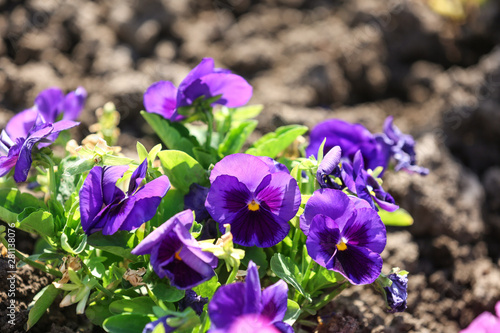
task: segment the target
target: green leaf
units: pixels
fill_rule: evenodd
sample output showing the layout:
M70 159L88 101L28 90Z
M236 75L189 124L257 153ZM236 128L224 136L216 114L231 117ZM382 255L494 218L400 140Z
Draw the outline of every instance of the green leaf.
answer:
M186 195L189 191L190 184L197 183L203 186L208 186L208 176L206 170L193 158L184 152L176 150L168 150L157 153L165 173L168 177L173 186L181 191Z
M409 226L413 224L413 219L411 215L407 211L402 208L400 208L394 212L390 212L380 209L379 209L378 213L383 223L388 226Z
M183 298L185 294L185 290L180 290L175 287L169 285L161 282L157 283L156 283L152 289L152 293L159 299L166 302L174 302L178 301Z
M76 157L71 157L66 159L61 163L64 167L62 168L63 172L62 177L68 177L78 175L91 170L95 163L93 159L84 159Z
M231 129L225 137L223 142L219 146L218 150L220 155L226 156L232 154L238 153L240 151L249 135L253 132L256 127L258 122L255 120L248 120L242 122L236 127Z
M37 210L31 207L25 209L22 213L18 215L18 222L16 223L16 227L27 232L36 233L46 236L50 237L55 236L55 229L54 221L53 217L51 213L42 209Z
M14 188L0 188L0 219L9 224L17 222L17 215L21 213L24 209L29 207L38 208L44 207L43 202L35 197L28 193L21 193L18 189Z
M141 162L148 157L148 153L145 147L138 141L137 142L136 147L139 159Z
M61 245L64 250L70 253L74 254L78 254L82 252L85 248L87 244L87 235L85 234L79 234L81 235L72 234L70 238L64 231L61 235ZM70 245L70 243L74 244L74 246Z
M209 166L218 162L217 156L217 152L214 148L210 147L210 152L201 147L195 147L193 150L194 156L197 161L205 168L208 169Z
M219 277L215 276L209 280L193 288L192 288L199 296L204 297L211 298L221 284L218 282L218 278Z
M280 278L286 282L291 285L301 294L307 299L311 302L312 300L309 294L305 292L305 291L300 283L302 277L298 267L291 259L279 253L275 253L272 258L270 262L272 271Z
M44 288L43 288L41 292L34 297L38 297L35 302L34 306L31 309L28 316L27 326L27 330L33 327L51 305L57 296L60 292L60 290L56 288L53 284L51 284Z
M292 300L288 299L287 302L287 310L285 314L285 316L283 320L284 322L290 325L293 325L298 318L301 312L301 310L299 304Z
M344 281L345 279L341 274L327 269L319 265L318 268L315 272L311 273L308 284L307 284L306 288L308 292L313 293L319 290L326 288L332 287L339 281Z
M266 254L263 248L262 248L254 246L252 247L246 247L245 250L245 256L242 260L241 262L246 266L248 266L249 261L252 260L259 268L259 274L260 278L263 278L266 274L267 269L269 265L268 262Z
M150 297L146 296L142 296L136 298L119 300L112 302L109 306L109 311L114 314L129 313L149 315L154 315L153 307L156 305Z
M145 315L137 314L131 314L127 313L113 316L106 319L103 324L103 327L106 332L115 333L135 333L142 332L146 324L151 323L151 318Z
M97 232L90 235L87 239L88 244L94 247L111 253L121 257L133 260L136 260L138 257L130 253L133 246L129 246L135 235L127 231L121 231L115 232L115 234L107 236L102 234L102 232Z
M298 125L289 125L280 127L274 132L266 134L254 143L251 148L246 151L247 154L258 156L266 156L274 158L281 152L285 150L298 136L302 135L307 132L308 128L306 126Z
M198 142L191 136L189 134L188 130L182 125L178 123L173 123L157 114L141 111L141 114L148 123L160 138L167 148L178 150L185 152L191 156L193 156L193 148L199 146Z
M162 199L158 208L155 216L151 220L151 226L158 227L173 216L184 209L184 195L181 191L174 188L171 188Z
M105 320L113 315L114 314L109 311L109 300L104 300L104 303L98 303L91 305L86 308L85 313L86 317L95 325L102 326Z
M233 113L232 114L232 118L233 122L236 121L242 121L253 118L259 115L263 109L265 107L262 105L248 105L250 106L245 106L234 109Z

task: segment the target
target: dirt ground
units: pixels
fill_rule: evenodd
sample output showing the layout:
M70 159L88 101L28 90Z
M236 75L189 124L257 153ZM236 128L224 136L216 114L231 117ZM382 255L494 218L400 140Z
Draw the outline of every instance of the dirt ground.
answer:
M394 115L397 127L416 136L418 162L431 170L427 177L403 174L386 174L384 187L416 218L412 228L389 228L384 271L395 265L410 271L407 312L392 315L384 312L382 299L368 288L353 288L345 292L323 311L320 332L457 332L484 310L492 311L500 296L500 105L500 0L489 0L480 11L471 10L466 21L458 23L436 14L421 0L323 0L117 0L97 1L67 0L0 1L0 129L16 113L32 105L36 93L52 85L68 90L83 85L89 96L78 135L80 139L87 134L85 127L95 121L94 110L109 100L115 103L122 116L120 145L132 150L138 137L149 149L158 140L140 116L143 92L152 82L169 79L177 84L202 57L213 57L219 67L226 67L247 78L255 89L251 103L265 104L256 136L284 124L298 123L310 126L331 117L361 123L374 132L380 132L386 115ZM24 266L19 269L17 306L19 323L13 328L6 323L6 287L0 287L0 332L24 332L27 308L35 293L51 280L46 276ZM55 305L32 332L100 332L74 313L74 307L61 310ZM31 244L29 235L18 235L18 247L29 253ZM0 266L0 286L6 281Z

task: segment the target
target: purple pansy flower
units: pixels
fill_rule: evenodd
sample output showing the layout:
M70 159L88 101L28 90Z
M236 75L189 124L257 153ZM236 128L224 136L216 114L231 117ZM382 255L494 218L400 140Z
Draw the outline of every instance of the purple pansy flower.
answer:
M325 137L324 153L326 153L335 146L340 146L342 153L342 157L347 158L352 161L356 152L361 150L367 168L374 169L379 166L386 167L389 159L389 151L385 145L381 145L373 134L360 124L351 124L341 120L336 119L332 119L323 122L317 125L311 130L310 137L310 143L306 150L306 156L317 155L318 151Z
M65 96L61 89L57 88L49 88L39 93L35 100L34 106L15 115L6 126L5 130L12 140L22 137L26 137L28 133L35 124L39 125L43 123L54 123L62 113L62 119L73 121L77 119L84 106L87 95L86 90L82 87L78 87L76 90L69 93ZM48 139L53 141L57 138L57 134L53 133Z
M147 158L132 174L128 190L125 194L115 183L124 175L129 166L95 166L89 173L80 191L80 207L82 228L88 234L102 230L103 235L110 235L119 230L132 230L137 228L154 216L161 201L171 186L167 176L161 176L142 186L140 185L146 174L147 168Z
M500 302L498 302L495 307L496 316L489 312L484 312L472 321L470 325L465 329L459 332L462 333L496 333L500 332Z
M68 129L78 125L79 123L67 120L63 120L55 123L42 123L38 125L34 125L26 134L26 136L12 138L5 129L0 133L0 177L6 175L11 169L15 167L14 175L14 179L17 183L26 181L32 162L32 150L38 142L40 148L42 144L48 145L51 143L50 136L57 135L60 131Z
M341 189L341 185L333 182L330 176L339 177L341 172L340 169L339 164L341 160L341 156L342 152L340 146L335 146L325 155L323 159L320 163L317 170L316 178L322 189L323 188L328 188Z
M411 173L417 173L421 175L427 175L430 171L427 169L416 165L416 156L414 148L415 142L412 136L401 132L393 123L393 116L386 117L384 124L384 133L377 136L379 142L380 142L387 146L391 156L396 160L395 170L398 171L402 169Z
M307 236L306 244L308 252L312 259L325 268L341 273L354 285L373 283L380 274L382 267L382 259L380 255L386 245L386 229L376 211L372 209L366 201L352 196L348 196L341 191L332 189L320 189L314 193L305 206L304 214L301 216L300 227Z
M393 313L398 312L403 312L407 307L407 290L408 278L406 274L391 273L386 277L392 281L392 285L388 287L384 287L387 299L387 304L389 308L389 312Z
M209 58L204 58L186 77L177 88L170 81L160 81L153 84L148 88L144 94L144 105L147 112L156 113L172 121L179 121L185 118L177 112L179 107L191 106L195 100L202 96L206 99L222 95L214 104L224 105L228 107L236 107L244 105L248 102L252 95L252 88L245 79L240 76L233 74L228 70L215 68L213 59Z
M348 162L343 162L342 167L341 176L344 183L351 192L356 194L360 198L365 200L370 204L372 208L378 211L378 209L375 203L379 205L383 209L387 211L392 212L399 208L390 194L384 191L382 187L379 183L364 167L364 163L360 150L354 155L354 160L352 165Z
M145 238L131 253L137 255L151 254L151 263L157 275L161 278L168 277L171 285L181 289L189 289L213 277L215 273L213 269L217 266L217 259L212 253L203 251L198 244L189 231L194 221L192 210L186 210L177 214L164 223Z
M202 314L204 305L208 303L208 298L197 295L196 292L191 289L187 289L185 293L185 297L178 303L179 311L184 311L187 307L191 307L199 317Z
M210 216L205 206L205 202L209 191L209 188L200 185L196 183L192 183L189 189L189 193L185 195L184 200L184 209L190 209L195 212L196 220L199 222L203 221L209 218Z
M290 333L294 331L291 327L283 321L287 308L287 297L288 287L286 283L281 280L263 290L261 288L259 276L257 267L253 261L249 261L246 279L244 283L239 282L223 286L217 290L208 306L208 314L212 322L212 326L209 332L214 333L260 332L273 333L283 332Z
M217 163L211 173L210 180L212 184L206 200L206 208L214 220L219 223L219 230L224 234L224 224L231 224L234 243L247 246L270 247L282 241L288 233L290 228L288 221L295 216L301 201L300 191L296 181L286 172L277 171L274 165L265 163L261 158L245 154L236 154L227 156Z
M172 327L167 324L167 319L174 316L168 315L167 315L147 324L146 325L143 330L142 333L152 333L158 325L163 325L163 329L165 329L160 332L167 333L173 332L177 329L174 327Z

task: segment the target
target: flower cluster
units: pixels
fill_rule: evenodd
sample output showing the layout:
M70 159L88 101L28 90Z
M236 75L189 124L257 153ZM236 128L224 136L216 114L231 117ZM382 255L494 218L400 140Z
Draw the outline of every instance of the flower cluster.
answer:
M65 95L57 88L45 89L35 100L35 105L12 118L0 135L0 176L12 175L16 182L26 181L33 160L38 163L34 195L10 188L0 190L0 219L21 230L38 233L43 239L43 253L37 253L37 261L22 257L27 262L59 278L57 282L42 291L39 299L55 299L62 293L61 307L76 303L78 313L86 313L93 323L101 325L109 332L137 331L150 332L292 332L295 321L314 313L349 286L371 284L384 296L387 312L400 312L406 309L407 271L392 271L387 275L382 274L383 261L381 254L387 244L386 225L409 225L413 220L383 188L381 177L390 168L426 175L427 170L416 164L414 139L394 126L392 117L387 118L383 133L373 135L364 126L337 120L324 121L312 130L305 157L297 157L304 147L294 145L307 130L306 126L288 125L263 136L243 152L243 147L257 125L255 117L263 108L256 106L244 106L252 97L252 88L242 77L214 66L214 60L205 57L177 87L167 81L156 82L145 91L143 116L164 142L149 149L137 142L137 161L124 156L114 144L118 138L118 113L112 103L96 114L99 122L91 131L96 132L79 143L58 133L75 126L87 95L82 87ZM68 154L63 159L45 148L54 142L66 146ZM34 308L42 314L50 304L36 302ZM4 229L0 225L0 240L6 245ZM286 147L295 147L292 155Z

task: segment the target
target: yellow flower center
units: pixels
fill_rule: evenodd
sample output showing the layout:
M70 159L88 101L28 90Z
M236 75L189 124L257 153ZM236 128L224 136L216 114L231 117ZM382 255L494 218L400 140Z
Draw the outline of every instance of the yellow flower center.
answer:
M337 249L340 251L345 251L347 248L347 241L343 236L341 240L338 244L336 244Z
M179 254L181 252L182 248L180 249L176 252L175 253L174 255L175 259L180 260L178 261L182 261L182 259Z
M248 209L251 211L255 211L259 210L260 206L259 203L258 203L254 200L252 200L248 205Z

